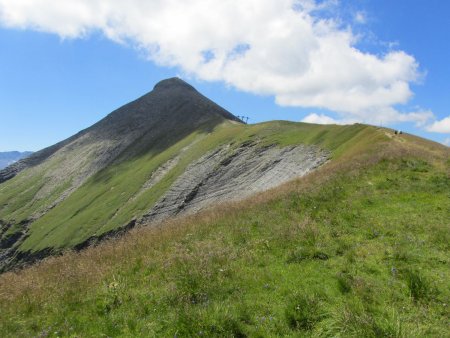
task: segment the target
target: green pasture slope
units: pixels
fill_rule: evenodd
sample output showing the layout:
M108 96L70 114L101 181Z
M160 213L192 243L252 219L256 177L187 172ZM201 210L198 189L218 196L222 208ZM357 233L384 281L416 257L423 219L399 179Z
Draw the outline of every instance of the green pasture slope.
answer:
M221 145L232 143L236 146L251 139L261 141L261 145L275 143L281 146L302 143L318 145L333 152L335 156L339 156L349 148L357 147L359 143L364 144L382 136L376 128L363 125L341 126L325 126L277 121L253 125L242 125L226 121L217 126L212 132L203 132L209 128L200 128L179 141L171 142L170 137L137 152L139 145L132 145L126 153L135 152L136 156L124 158L109 166L92 177L65 200L36 221L31 224L28 237L21 245L19 250L33 252L49 248L61 249L70 248L93 236L98 236L104 233L124 226L134 218L138 218L150 209L191 162ZM16 231L21 231L22 222L30 218L36 210L44 205L50 205L66 188L69 182L56 186L49 198L38 200L34 199L36 193L45 184L44 173L35 172L31 175L30 170L26 170L18 176L0 186L0 220L15 224L2 236L9 236ZM158 167L176 156L181 156L178 164L157 184L143 193L136 196L144 184ZM49 165L44 169L51 171L53 167ZM188 150L179 153L191 144Z
M259 137L266 142L319 144L333 152L333 159L310 175L267 193L260 194L238 205L223 206L196 216L170 222L159 228L136 229L122 238L109 241L79 253L69 253L46 261L17 273L7 273L0 276L0 335L4 337L33 336L60 337L392 337L449 337L450 277L449 261L450 225L450 149L409 135L395 135L387 130L359 125L343 127L315 126L282 122L272 122L253 126L222 125L210 135L191 134L190 138L203 138L185 156L173 173L175 178L186 164L220 142L240 142L252 137ZM184 140L163 154L146 154L131 163L119 163L111 173L103 172L83 186L84 193L76 194L41 220L32 230L32 235L24 244L25 249L38 249L47 245L68 246L83 238L93 224L92 218L105 224L105 228L121 225L110 219L110 211L126 201L109 191L113 187L129 196L144 179L139 176L141 166L149 168L170 157L190 141ZM46 227L54 227L64 216L70 230L78 219L81 230L71 236L55 235L49 243L41 239ZM125 208L123 219L150 206L137 202ZM154 199L165 189L165 182L153 193Z

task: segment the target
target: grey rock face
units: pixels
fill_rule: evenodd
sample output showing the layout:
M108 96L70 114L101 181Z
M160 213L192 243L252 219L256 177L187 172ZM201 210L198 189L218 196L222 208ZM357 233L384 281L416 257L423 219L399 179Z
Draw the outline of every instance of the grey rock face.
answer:
M276 146L261 146L257 143L247 142L236 148L230 146L218 149L204 156L199 160L189 166L185 172L179 177L169 190L143 219L142 223L159 220L182 213L195 213L210 205L232 200L240 200L259 192L273 188L293 179L304 175L324 163L328 158L328 153L316 147L303 145L280 148Z

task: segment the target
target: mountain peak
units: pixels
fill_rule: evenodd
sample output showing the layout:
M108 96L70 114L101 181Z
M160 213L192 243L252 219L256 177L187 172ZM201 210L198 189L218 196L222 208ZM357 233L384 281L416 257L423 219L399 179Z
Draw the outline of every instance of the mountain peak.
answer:
M181 88L195 91L195 88L183 80L177 77L173 77L161 81L157 83L154 87L154 90L159 91L157 90L177 89L181 89Z
M26 168L38 165L63 148L62 154L76 148L86 148L96 160L89 163L86 172L90 174L114 160L126 149L129 157L132 152L128 147L135 145L135 153L148 151L164 139L169 143L183 138L188 134L201 129L209 132L215 126L225 120L229 120L242 123L238 118L197 91L194 87L177 77L173 77L157 83L152 91L133 101L115 110L106 117L92 126L52 146L37 152L5 169L0 169L0 183L7 181ZM95 151L101 151L101 157ZM139 142L139 147L134 143ZM77 172L83 172L80 168Z
M243 122L232 114L209 99L204 96L191 85L178 77L173 77L161 81L156 84L151 92L144 96L147 100L150 96L152 100L161 101L165 102L165 109L158 109L167 115L179 114L185 118L189 115L192 117L197 114L197 120L204 120L214 115L241 123ZM167 104L175 105L167 110L167 108Z

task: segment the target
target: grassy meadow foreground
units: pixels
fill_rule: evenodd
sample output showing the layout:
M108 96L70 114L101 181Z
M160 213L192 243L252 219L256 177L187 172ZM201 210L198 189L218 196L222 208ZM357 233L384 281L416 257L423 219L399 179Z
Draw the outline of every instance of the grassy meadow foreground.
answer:
M450 164L448 148L405 135L356 147L302 179L242 202L219 207L199 215L167 222L161 226L135 229L124 237L106 242L79 253L69 252L60 257L52 258L19 272L9 272L0 276L0 336L5 337L31 336L52 337L152 336L171 337L222 336L235 337L255 336L328 337L449 337L450 275L449 263L450 223Z

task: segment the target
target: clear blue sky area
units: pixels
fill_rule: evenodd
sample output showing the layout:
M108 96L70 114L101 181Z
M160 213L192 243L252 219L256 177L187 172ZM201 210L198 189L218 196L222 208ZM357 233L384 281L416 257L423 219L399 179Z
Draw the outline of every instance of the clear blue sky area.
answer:
M276 104L272 96L261 96L238 91L219 82L206 82L187 77L177 68L159 67L145 57L144 53L131 47L113 42L100 33L90 34L86 37L77 39L62 39L54 34L3 27L0 31L0 151L19 150L37 150L53 144L91 125L118 107L150 91L157 82L165 78L181 75L201 92L236 115L249 115L251 123L277 119L299 121L311 112L327 114L333 116L333 112L313 108L283 107ZM364 39L357 45L359 49L377 54L386 53L386 44L394 41L395 47L413 56L420 63L420 71L425 74L420 83L411 85L415 96L406 104L396 107L400 111L412 111L416 108L431 110L439 120L450 116L450 0L354 0L341 2L342 15L362 10L366 16L365 31L370 30L375 40ZM448 141L450 135L443 133L433 133L411 123L391 125L442 143Z

